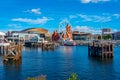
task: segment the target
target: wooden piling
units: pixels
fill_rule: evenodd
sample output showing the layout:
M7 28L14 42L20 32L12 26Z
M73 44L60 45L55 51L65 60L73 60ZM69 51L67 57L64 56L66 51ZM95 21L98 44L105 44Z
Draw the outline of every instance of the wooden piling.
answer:
M0 45L0 53L1 55L1 50L2 50Z
M22 45L20 43L16 44L14 43L10 43L10 45L5 47L4 48L5 52L4 50L4 61L12 60L17 61L21 58L22 54Z
M107 42L103 43L99 41L93 41L93 43L88 45L88 55L90 56L97 57L108 58L112 58L114 55L113 49L113 45Z
M42 43L41 46L42 50L53 50L59 45L57 44L52 42L50 43Z

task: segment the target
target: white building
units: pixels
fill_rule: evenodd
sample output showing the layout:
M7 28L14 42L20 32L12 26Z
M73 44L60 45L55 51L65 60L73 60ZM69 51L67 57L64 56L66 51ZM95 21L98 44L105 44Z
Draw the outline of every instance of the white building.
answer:
M4 39L5 33L1 32L0 33L0 43L3 43L4 41Z
M30 42L40 42L38 43L43 42L44 42L44 38L42 38L38 35L40 34L33 33L29 33L21 32L14 32L10 34L12 35L8 37L8 39L13 41L17 41Z
M6 42L5 41L5 37L4 39L5 33L1 32L0 33L0 46L9 46L11 44Z

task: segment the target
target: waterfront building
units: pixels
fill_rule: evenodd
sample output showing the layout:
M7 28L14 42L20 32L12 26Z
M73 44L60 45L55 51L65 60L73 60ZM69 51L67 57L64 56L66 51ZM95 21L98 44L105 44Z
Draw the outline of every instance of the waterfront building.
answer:
M92 38L92 34L90 33L81 32L77 31L73 31L72 36L73 34L73 40L91 40Z
M29 42L27 41L34 42L44 42L44 40L47 34L48 34L48 30L40 28L30 28L20 31L8 31L6 34L6 38L7 36L8 40L14 41L18 41L27 42L25 41Z
M116 40L120 40L120 31L113 33L113 39Z
M66 30L61 33L60 34L60 39L62 43L60 44L67 46L75 46L76 44L73 40L72 31L71 27L68 23L66 26Z
M6 39L5 41L5 33L4 32L0 32L0 54L3 54L5 51L5 47L10 45L10 43L7 43Z
M53 31L55 32L52 34L52 41L56 41L55 42L59 40L60 38L59 33L57 31Z
M44 42L44 38L42 38L38 35L40 34L35 33L31 33L20 31L12 31L11 34L6 35L8 40L10 41L17 42L19 41L24 42Z
M74 40L72 39L73 37L72 36L72 32L71 27L68 23L66 26L66 31L62 33L62 38L65 40Z
M112 33L110 28L103 28L102 31L102 36L111 35L112 37Z
M112 37L109 39L113 39L113 34L110 28L103 28L102 31L102 36L103 38L110 37Z
M29 28L21 31L29 33L35 33L39 34L40 37L45 38L46 38L46 37L48 34L48 30L41 28Z
M109 28L104 28L103 27L102 32L103 35L111 32L111 29Z
M0 43L3 43L4 41L4 39L5 33L1 32L0 33Z

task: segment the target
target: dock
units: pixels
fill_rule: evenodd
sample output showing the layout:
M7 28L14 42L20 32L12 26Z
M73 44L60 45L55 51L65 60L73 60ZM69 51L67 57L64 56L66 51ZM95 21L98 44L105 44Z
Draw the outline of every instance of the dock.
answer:
M22 55L22 44L21 43L17 43L17 44L13 42L11 43L0 43L0 54L4 55L3 56L3 61L13 60L16 61L20 60Z
M97 41L93 41L93 43L88 45L88 55L94 57L108 58L112 58L114 55L114 53L113 44L111 44L108 42Z

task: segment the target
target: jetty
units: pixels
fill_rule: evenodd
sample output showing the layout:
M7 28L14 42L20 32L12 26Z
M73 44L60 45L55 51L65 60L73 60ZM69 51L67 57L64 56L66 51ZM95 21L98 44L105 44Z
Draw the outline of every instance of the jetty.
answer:
M17 43L11 42L13 43L0 43L0 54L4 55L3 56L3 59L4 61L13 60L17 61L21 59L22 53L22 44L21 43Z
M105 42L101 41L97 41L99 40L95 41L94 41L88 45L88 55L94 57L108 58L112 58L114 55L114 53L113 50L114 52L113 48L113 44L110 43L106 41Z

